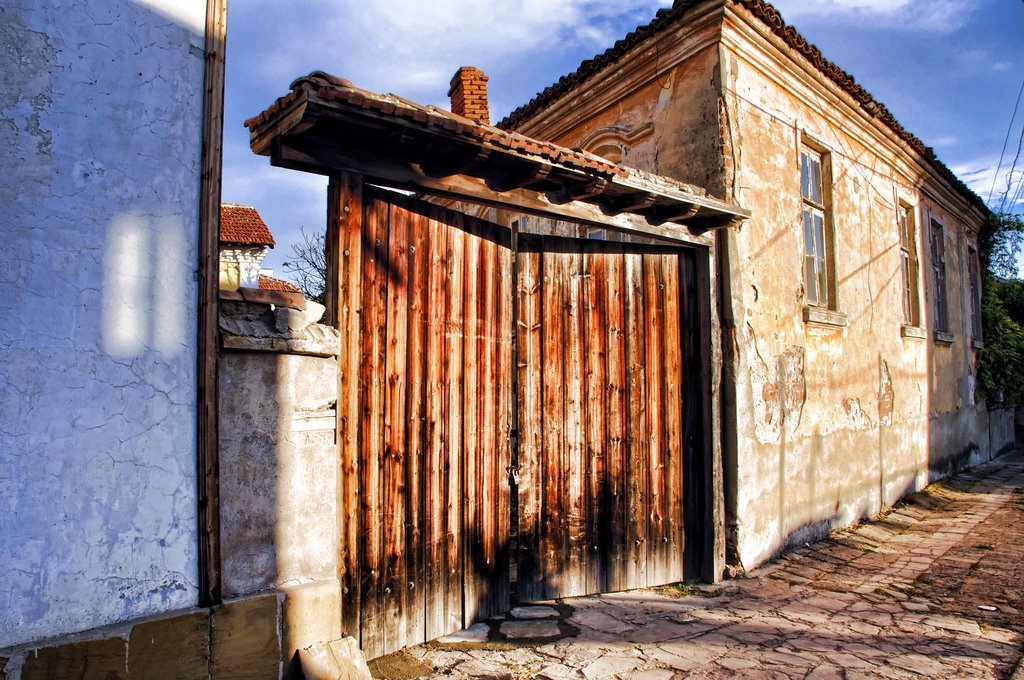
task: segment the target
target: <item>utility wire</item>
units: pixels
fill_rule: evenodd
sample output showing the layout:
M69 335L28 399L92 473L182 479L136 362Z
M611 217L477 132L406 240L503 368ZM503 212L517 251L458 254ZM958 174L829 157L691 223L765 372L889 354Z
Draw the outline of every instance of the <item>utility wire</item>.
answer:
M1013 200L1010 204L1010 209L1015 202L1017 194L1019 193L1020 187L1014 190L1014 173L1024 148L1024 125L1022 125L1020 138L1014 159L1010 169L1007 175L1007 189L1002 198L998 212L1003 212L1009 198L1013 195ZM1022 182L1024 182L1024 172L1022 172Z
M1024 93L1024 80L1022 80L1022 84L1015 103L1002 148L996 170L994 174L987 203L991 203L995 185L999 175L1007 146L1010 138L1014 122L1016 118L1021 100Z

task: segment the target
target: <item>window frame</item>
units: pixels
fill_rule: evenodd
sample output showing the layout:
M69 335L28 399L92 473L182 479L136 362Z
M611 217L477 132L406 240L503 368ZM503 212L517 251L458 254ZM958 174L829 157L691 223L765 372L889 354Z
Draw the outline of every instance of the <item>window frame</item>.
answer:
M903 283L902 298L904 327L917 329L921 327L920 284L920 263L918 245L918 235L916 207L904 201L900 201L897 208L897 229L899 234L901 265Z
M802 233L801 272L805 300L804 313L805 322L834 326L846 326L846 317L838 309L838 296L833 199L833 171L831 151L825 146L806 135L801 135L798 151L798 160L800 191L800 209L799 228ZM817 186L812 186L813 177L807 170L805 159L811 159L818 165ZM814 279L811 279L810 258L814 258ZM820 219L820 231L814 221L814 216Z
M969 243L967 248L968 262L968 291L970 298L970 327L972 340L976 345L983 342L981 312L981 286L979 260L977 249Z
M932 304L933 326L936 340L943 342L952 342L953 338L950 329L948 289L948 280L946 264L945 234L946 228L942 221L931 215L930 220L930 254L932 274Z

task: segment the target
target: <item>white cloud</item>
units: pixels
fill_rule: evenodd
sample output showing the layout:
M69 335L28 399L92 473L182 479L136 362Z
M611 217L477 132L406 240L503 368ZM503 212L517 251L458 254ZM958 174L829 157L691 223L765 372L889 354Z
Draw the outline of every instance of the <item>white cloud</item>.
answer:
M855 19L859 25L872 24L893 28L942 32L951 32L961 27L968 16L977 9L976 3L959 0L774 0L773 3L783 15L787 22L792 23L797 19L813 17L817 20L846 25Z
M345 75L364 87L401 91L444 83L460 65L485 65L528 58L533 53L562 45L590 45L595 50L603 49L621 35L609 29L610 19L635 16L638 24L648 22L662 2L655 0L558 0L520 0L513 2L490 3L477 0L379 0L369 3L353 0L312 0L304 4L303 20L283 22L283 29L275 32L276 41L265 46L267 75L281 80L314 67ZM257 7L246 7L246 11L282 12L278 3L268 0L256 0ZM315 55L316 65L309 63L309 55Z

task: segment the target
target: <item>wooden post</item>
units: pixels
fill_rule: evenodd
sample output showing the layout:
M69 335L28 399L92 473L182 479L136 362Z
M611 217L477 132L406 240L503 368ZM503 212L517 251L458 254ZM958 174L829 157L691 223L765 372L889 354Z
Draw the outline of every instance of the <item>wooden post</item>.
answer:
M227 7L227 0L207 0L200 193L199 290L197 372L197 447L199 550L199 606L209 606L221 601L218 429L217 422L217 341L219 266L219 213L221 197L221 178Z
M363 181L360 175L340 174L331 176L328 191L328 226L325 243L327 270L325 296L327 322L340 330L341 340L338 375L339 385L337 408L337 441L339 449L338 516L339 553L338 558L338 577L342 598L342 633L359 639L360 601L360 545L359 422L360 311L363 252Z

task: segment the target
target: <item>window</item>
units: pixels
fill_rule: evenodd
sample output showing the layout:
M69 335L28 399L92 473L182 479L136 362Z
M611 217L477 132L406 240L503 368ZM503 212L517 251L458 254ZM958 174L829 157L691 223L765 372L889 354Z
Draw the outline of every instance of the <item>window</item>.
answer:
M946 272L944 246L944 229L941 223L934 219L931 222L931 255L933 278L933 304L934 326L937 333L948 334L949 330L948 305L946 286Z
M805 242L804 268L806 297L809 305L831 309L836 309L828 208L828 195L829 187L825 178L828 170L828 155L805 146L801 151L801 175L802 217Z
M904 324L911 326L920 326L919 294L918 293L919 267L917 251L916 226L914 216L914 208L908 205L900 204L898 212L898 225L900 237L900 244L903 287L903 304Z
M981 330L980 309L980 287L977 251L972 247L968 247L968 269L970 301L970 314L972 337L973 340L978 341L982 340Z

